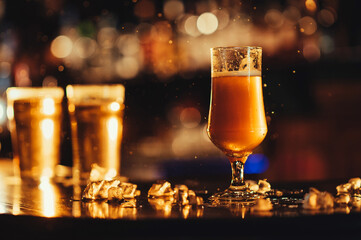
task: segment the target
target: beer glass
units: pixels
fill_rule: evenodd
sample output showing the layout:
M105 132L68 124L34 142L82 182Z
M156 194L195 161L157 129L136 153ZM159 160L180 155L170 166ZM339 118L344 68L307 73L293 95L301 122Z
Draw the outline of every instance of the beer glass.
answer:
M7 89L6 93L7 97L7 114L9 121L9 128L11 136L13 151L13 158L15 175L20 176L24 179L28 179L41 180L45 178L49 179L55 176L55 166L59 164L60 160L61 127L62 117L62 101L64 94L63 88L58 87L12 87Z
M211 70L212 84L210 105L207 132L210 139L217 147L225 153L230 162L232 170L232 178L230 187L223 192L217 193L210 198L210 200L238 202L250 203L260 196L246 187L244 180L244 164L254 148L258 146L266 136L267 130L263 100L262 89L261 67L262 49L259 47L218 47L211 49Z
M102 173L105 179L110 179L119 174L120 170L121 152L121 146L123 127L124 95L125 90L123 85L119 84L115 85L68 85L66 91L68 102L68 109L70 117L72 137L73 155L73 177L75 181L89 180L91 169L97 165L100 169L104 170Z

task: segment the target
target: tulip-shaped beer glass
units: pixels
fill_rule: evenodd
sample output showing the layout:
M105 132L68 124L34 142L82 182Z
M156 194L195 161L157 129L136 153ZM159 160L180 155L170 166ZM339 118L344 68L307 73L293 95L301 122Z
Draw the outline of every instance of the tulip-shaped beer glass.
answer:
M261 69L262 49L259 47L220 47L211 49L211 68L212 84L211 97L207 131L209 137L214 144L228 156L232 169L232 178L230 187L224 191L217 193L210 198L211 201L251 203L260 196L246 187L244 180L244 164L254 148L258 146L266 136L267 130L263 100Z

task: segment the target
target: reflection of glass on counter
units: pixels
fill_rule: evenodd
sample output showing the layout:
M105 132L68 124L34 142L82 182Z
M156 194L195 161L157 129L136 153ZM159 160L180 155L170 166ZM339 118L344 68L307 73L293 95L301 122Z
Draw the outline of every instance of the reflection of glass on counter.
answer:
M62 117L62 108L61 104L64 93L62 89L57 87L41 88L14 88L7 89L7 94L8 106L7 113L9 120L9 125L13 146L13 157L16 174L23 178L28 177L38 180L43 177L50 178L54 176L54 167L59 164L60 158L61 125Z
M45 217L54 217L55 215L55 191L54 187L49 181L47 178L42 178L40 183L39 188L41 192L42 212Z

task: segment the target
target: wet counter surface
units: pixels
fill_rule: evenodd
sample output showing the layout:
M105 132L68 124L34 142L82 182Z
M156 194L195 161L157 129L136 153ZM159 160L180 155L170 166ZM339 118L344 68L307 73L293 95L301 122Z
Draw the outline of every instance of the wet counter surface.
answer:
M361 210L349 207L337 207L326 210L303 210L301 201L304 193L312 186L335 194L335 186L344 182L340 181L332 181L311 183L283 184L272 185L272 188L283 190L284 196L272 198L273 209L269 211L258 211L252 207L246 207L239 205L234 205L227 207L215 207L208 204L197 206L175 204L164 199L147 199L147 192L153 183L137 183L141 193L136 202L136 207L126 207L119 203L109 203L105 201L81 201L73 199L74 190L72 186L62 183L40 185L30 182L18 182L11 175L11 161L2 159L0 163L0 230L16 238L34 236L45 239L52 238L93 238L105 237L109 239L117 239L126 238L137 239L142 238L167 239L171 238L212 239L225 237L233 239L257 239L265 237L286 238L293 235L293 239L315 236L349 236L356 237L361 236ZM215 186L206 186L204 184L193 189L206 200L212 190Z

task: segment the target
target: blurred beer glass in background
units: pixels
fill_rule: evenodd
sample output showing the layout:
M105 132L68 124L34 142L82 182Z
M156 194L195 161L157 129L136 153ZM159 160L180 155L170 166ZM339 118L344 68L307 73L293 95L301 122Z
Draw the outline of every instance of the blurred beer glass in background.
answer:
M67 86L66 90L68 101L68 108L70 116L72 136L73 158L73 175L74 181L89 179L92 168L102 170L96 171L92 171L92 174L103 174L102 178L108 179L112 178L120 173L121 149L123 126L124 96L125 89L123 85L118 84L116 85L71 85ZM91 176L93 180L100 176Z
M9 121L13 151L14 170L16 176L21 176L22 179L29 179L38 180L51 179L55 174L55 167L60 163L60 152L61 134L62 128L61 124L62 120L62 101L64 94L63 88L58 87L13 87L6 90L7 100L7 114Z

